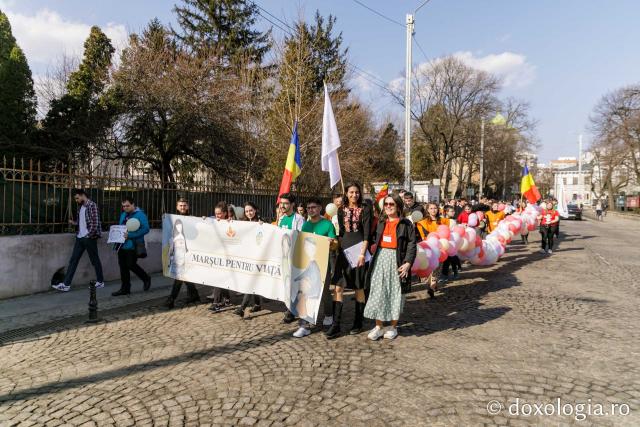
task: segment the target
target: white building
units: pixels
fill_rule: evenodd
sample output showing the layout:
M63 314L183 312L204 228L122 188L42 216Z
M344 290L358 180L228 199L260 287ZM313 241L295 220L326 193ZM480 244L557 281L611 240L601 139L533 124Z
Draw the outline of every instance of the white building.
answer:
M553 195L557 196L560 192L561 185L564 185L565 193L568 203L573 202L579 204L590 205L593 197L592 188L592 177L593 169L591 165L583 165L581 172L579 166L574 166L554 171L554 176Z

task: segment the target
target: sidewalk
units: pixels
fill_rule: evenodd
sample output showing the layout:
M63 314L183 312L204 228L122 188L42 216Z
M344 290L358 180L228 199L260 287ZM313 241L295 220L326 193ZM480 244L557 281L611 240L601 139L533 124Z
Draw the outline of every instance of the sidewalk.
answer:
M89 290L87 286L75 286L68 292L62 292L54 291L19 297L4 300L0 300L0 334L15 329L29 327L44 323L80 315L88 315ZM132 280L132 293L127 296L114 297L110 294L120 288L120 281L107 282L104 288L96 290L98 303L98 310L106 310L166 297L169 295L173 279L168 278L161 275L152 275L152 282L151 289L145 293L142 289L142 282L136 278Z

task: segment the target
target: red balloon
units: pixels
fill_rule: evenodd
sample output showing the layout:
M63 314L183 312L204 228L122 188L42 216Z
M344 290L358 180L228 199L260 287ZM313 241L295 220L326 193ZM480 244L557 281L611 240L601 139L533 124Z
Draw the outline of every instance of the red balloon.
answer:
M482 241L481 237L477 235L475 241L475 246L477 247L481 247L482 243Z
M446 251L441 251L439 260L437 260L441 263L445 261L448 257L448 255Z

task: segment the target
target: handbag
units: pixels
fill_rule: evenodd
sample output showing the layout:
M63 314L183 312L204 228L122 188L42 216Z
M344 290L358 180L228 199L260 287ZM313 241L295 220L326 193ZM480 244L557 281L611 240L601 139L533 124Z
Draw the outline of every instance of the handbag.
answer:
M147 256L146 246L144 240L135 243L135 247L136 253L137 258L146 258Z

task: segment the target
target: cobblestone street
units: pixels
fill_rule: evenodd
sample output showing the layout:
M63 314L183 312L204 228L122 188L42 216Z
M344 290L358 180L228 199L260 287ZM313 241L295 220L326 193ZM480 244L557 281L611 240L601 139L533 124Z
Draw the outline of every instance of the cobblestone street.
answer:
M515 240L500 263L487 269L466 265L459 279L439 292L435 301L425 300L424 288L417 288L407 299L397 340L372 342L363 334L327 341L319 331L301 340L291 337L297 325L282 325L281 304L268 304L265 310L241 320L230 311L214 314L203 304L164 311L159 298L118 311L100 313L105 321L91 327L72 319L66 324L36 328L29 333L0 335L0 425L273 425L501 425L558 424L640 425L640 251L638 244L640 221L609 218L603 224L594 221L562 222L562 236L552 257L538 254L539 233L533 232L527 248ZM628 415L587 415L583 422L575 415L539 415L529 405L555 404L559 397L560 405L584 403L611 413L613 404ZM520 414L511 414L518 397ZM344 311L353 312L351 300Z

